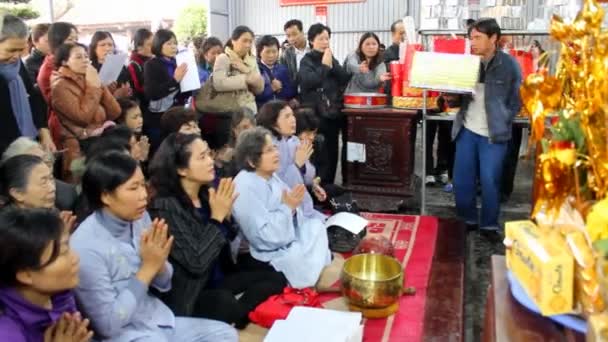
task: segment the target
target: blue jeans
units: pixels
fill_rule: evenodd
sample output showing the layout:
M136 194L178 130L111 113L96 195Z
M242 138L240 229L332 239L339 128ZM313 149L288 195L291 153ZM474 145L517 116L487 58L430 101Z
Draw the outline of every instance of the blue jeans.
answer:
M166 336L166 341L193 342L238 342L239 338L238 334L235 328L223 322L199 318L179 317L175 317L175 327L172 329L163 329L163 331Z
M474 133L463 127L456 138L456 148L454 168L454 177L453 181L456 205L458 216L468 224L479 224L480 229L496 230L500 229L498 222L500 211L500 191L503 166L509 143L490 143L488 138ZM480 221L478 215L476 199L478 178L481 186L481 196L482 204Z

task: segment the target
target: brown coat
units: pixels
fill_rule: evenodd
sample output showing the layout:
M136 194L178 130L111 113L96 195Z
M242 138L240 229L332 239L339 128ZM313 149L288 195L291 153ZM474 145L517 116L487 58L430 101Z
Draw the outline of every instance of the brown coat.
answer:
M92 135L98 134L104 123L118 118L121 112L120 106L107 87L103 86L99 88L89 86L86 81L84 75L78 75L66 67L61 67L51 78L51 104L60 124L60 134L61 146L66 149L63 159L63 177L65 181L78 182L71 174L72 162L81 156L79 140L88 138Z

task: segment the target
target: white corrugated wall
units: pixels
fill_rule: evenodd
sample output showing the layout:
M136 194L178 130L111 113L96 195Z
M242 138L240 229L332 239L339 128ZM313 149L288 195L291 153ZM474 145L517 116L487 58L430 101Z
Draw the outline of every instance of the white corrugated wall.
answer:
M360 35L367 31L374 31L385 45L390 45L390 24L394 21L405 16L407 12L407 0L367 0L360 3L328 4L328 11L327 22L332 31L331 45L337 58L342 61L350 51L356 49ZM230 26L247 25L259 36L266 34L277 36L281 41L284 39L283 26L285 22L291 19L298 19L302 21L307 32L307 27L315 22L314 6L310 5L296 6L279 6L279 0L230 0L229 6Z

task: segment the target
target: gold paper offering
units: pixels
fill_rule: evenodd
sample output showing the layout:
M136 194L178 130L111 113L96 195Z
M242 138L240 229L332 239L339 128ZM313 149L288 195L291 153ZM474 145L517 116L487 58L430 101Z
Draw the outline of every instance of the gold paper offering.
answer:
M565 242L559 233L555 231L542 232L531 221L515 221L506 223L505 227L506 235L505 242L509 251L507 255L509 267L528 295L539 308L543 315L551 315L569 313L573 311L573 273L574 265L572 256L568 251Z

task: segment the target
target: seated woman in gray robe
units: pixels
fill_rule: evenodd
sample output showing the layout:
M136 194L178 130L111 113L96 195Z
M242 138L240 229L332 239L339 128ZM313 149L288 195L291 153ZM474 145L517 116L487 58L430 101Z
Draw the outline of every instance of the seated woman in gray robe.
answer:
M306 190L302 183L290 189L275 173L280 168L278 148L272 142L271 132L263 128L258 127L242 133L239 137L235 152L235 160L241 169L234 181L238 195L233 207L233 214L249 244L251 255L257 260L268 263L285 275L291 286L299 288L315 286L322 270L331 260L326 229L322 220L315 217L308 217L303 214L301 206Z

